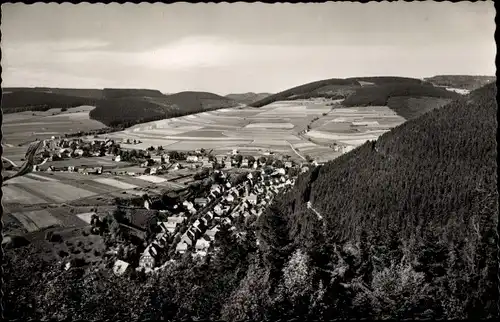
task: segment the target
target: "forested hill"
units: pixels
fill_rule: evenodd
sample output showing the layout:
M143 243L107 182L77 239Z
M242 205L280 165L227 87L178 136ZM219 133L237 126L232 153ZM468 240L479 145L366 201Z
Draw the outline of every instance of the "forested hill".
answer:
M328 97L335 98L342 97L348 93L352 92L352 87L357 87L361 86L358 81L334 78L334 79L321 80L298 86L292 88L275 94L250 104L250 106L257 107L262 107L276 101L284 100L303 99L313 97Z
M470 90L474 90L486 85L486 84L497 81L495 76L483 76L461 75L438 75L431 77L425 79L425 80L434 84L437 86L443 86L462 89Z
M90 112L90 117L103 123L109 126L115 126L128 127L140 123L163 119L167 118L176 117L222 108L233 107L237 105L235 101L212 93L187 91L169 95L164 95L157 91L147 90L137 90L131 91L117 90L105 92L106 99L97 102L95 109Z
M282 197L260 219L261 243L266 250L261 268L253 270L254 277L245 287L260 285L258 279L271 274L278 285L267 294L259 287L243 305L233 303L232 314L250 314L252 306L265 298L278 299L266 302L280 307L280 313L269 304L264 311L270 314L324 319L329 316L352 317L358 315L379 318L479 318L492 317L498 314L495 300L498 296L496 281L497 262L496 255L498 208L496 149L496 83L472 92L468 101L457 101L410 121L380 137L376 143L370 142L312 172L303 175L292 192ZM308 200L321 215L323 220L305 206Z
M203 112L209 110L238 106L237 102L229 98L220 96L212 93L187 91L174 94L166 95L157 90L143 89L110 88L98 89L81 89L36 87L34 88L4 88L2 94L2 109L4 113L13 113L29 111L46 111L52 108L63 108L67 109L84 105L97 106L90 113L90 117L111 127L122 128L145 122Z
M454 99L460 99L460 95L440 87L435 87L430 83L419 79L393 76L381 76L377 77L356 77L345 79L331 79L314 82L295 87L270 96L249 105L259 107L281 100L294 100L320 97L334 99L344 99L342 105L347 106L388 106L401 116L407 119L415 118L433 109L447 104Z

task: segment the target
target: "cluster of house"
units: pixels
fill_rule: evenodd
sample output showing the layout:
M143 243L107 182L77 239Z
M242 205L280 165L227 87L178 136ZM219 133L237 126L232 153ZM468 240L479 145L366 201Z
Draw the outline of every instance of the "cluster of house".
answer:
M45 140L43 146L44 150L43 154L49 154L48 159L52 161L75 157L80 157L85 155L90 156L100 156L108 154L107 151L115 144L114 140L108 139L96 139L89 141L85 141L81 138L69 139L63 139L52 137L52 140Z
M245 181L237 186L232 186L227 180L222 184L213 184L208 194L203 198L195 198L191 200L185 200L178 208L185 210L176 216L168 217L166 221L158 223L162 231L156 235L155 240L147 246L140 259L138 270L144 269L147 274L161 268L156 267L158 254L166 249L169 236L174 236L173 240L178 242L175 245L175 251L180 254L192 251L194 256L205 256L212 247L217 233L224 224L231 231L236 232L235 221L241 217L246 218L251 215L260 216L265 209L272 201L275 195L287 188L293 186L295 179L287 175L285 168L280 168L269 174L262 170L258 176L248 173ZM187 222L193 216L198 217L187 229L184 233L177 231L177 227ZM227 177L224 171L218 172L223 179Z

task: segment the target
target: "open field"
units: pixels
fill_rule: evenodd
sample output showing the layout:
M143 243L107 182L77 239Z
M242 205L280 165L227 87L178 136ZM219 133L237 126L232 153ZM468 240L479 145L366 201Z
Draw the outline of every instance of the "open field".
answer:
M188 183L192 181L192 177L176 179L180 176L194 173L189 169L183 169L174 173L162 176L146 175L132 177L128 176L104 175L96 176L65 172L56 172L48 173L40 172L28 174L24 177L13 179L2 187L5 216L9 232L15 231L32 232L54 225L64 227L78 227L88 225L89 215L94 207L98 207L101 211L112 206L114 197L123 197L141 196L145 193L161 193L162 191L176 189L185 187L184 182Z
M46 210L40 210L38 211L30 211L17 213L13 213L12 216L19 220L29 232L36 231L47 227L54 226L58 226L62 224L58 219L53 216Z
M130 145L130 148L144 148L161 145L166 150L190 151L201 148L214 149L214 153L224 154L236 148L243 153L262 154L266 151L272 151L276 153L284 153L300 159L291 149L290 144L300 153L304 152L315 158L321 159L334 158L338 156L328 145L337 142L354 145L358 145L377 136L406 121L386 106L355 107L329 106L330 100L294 100L276 102L260 108L243 107L223 109L136 125L123 131L109 134L108 137L119 139L141 140L142 144ZM312 131L301 137L299 133L309 125ZM335 104L342 104L337 99ZM301 146L309 149L303 151ZM313 142L308 141L309 137Z
M3 117L2 129L4 137L2 143L5 144L15 145L33 141L36 139L44 139L59 135L81 131L87 131L106 127L103 123L89 119L89 113L94 107L88 106L83 106L70 109L62 113L59 109L53 109L43 112L25 112L6 114Z

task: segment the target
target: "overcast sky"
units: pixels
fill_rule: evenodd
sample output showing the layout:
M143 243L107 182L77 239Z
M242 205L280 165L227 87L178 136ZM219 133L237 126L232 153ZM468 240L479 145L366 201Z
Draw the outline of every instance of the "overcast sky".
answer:
M275 92L308 82L327 78L380 75L396 75L412 77L425 77L440 74L457 74L494 75L496 48L494 37L495 23L493 2L436 3L426 2L371 3L279 4L274 5L241 3L233 4L112 4L108 5L90 4L36 4L32 5L16 4L2 5L2 86L37 86L91 88L116 87L151 88L171 93L186 90L198 90L224 94L242 92Z

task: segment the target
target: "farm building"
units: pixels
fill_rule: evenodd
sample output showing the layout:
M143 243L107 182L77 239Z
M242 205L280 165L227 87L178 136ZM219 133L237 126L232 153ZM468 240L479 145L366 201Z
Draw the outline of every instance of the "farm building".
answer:
M198 162L198 158L199 160L198 156L187 156L186 161L189 162Z

